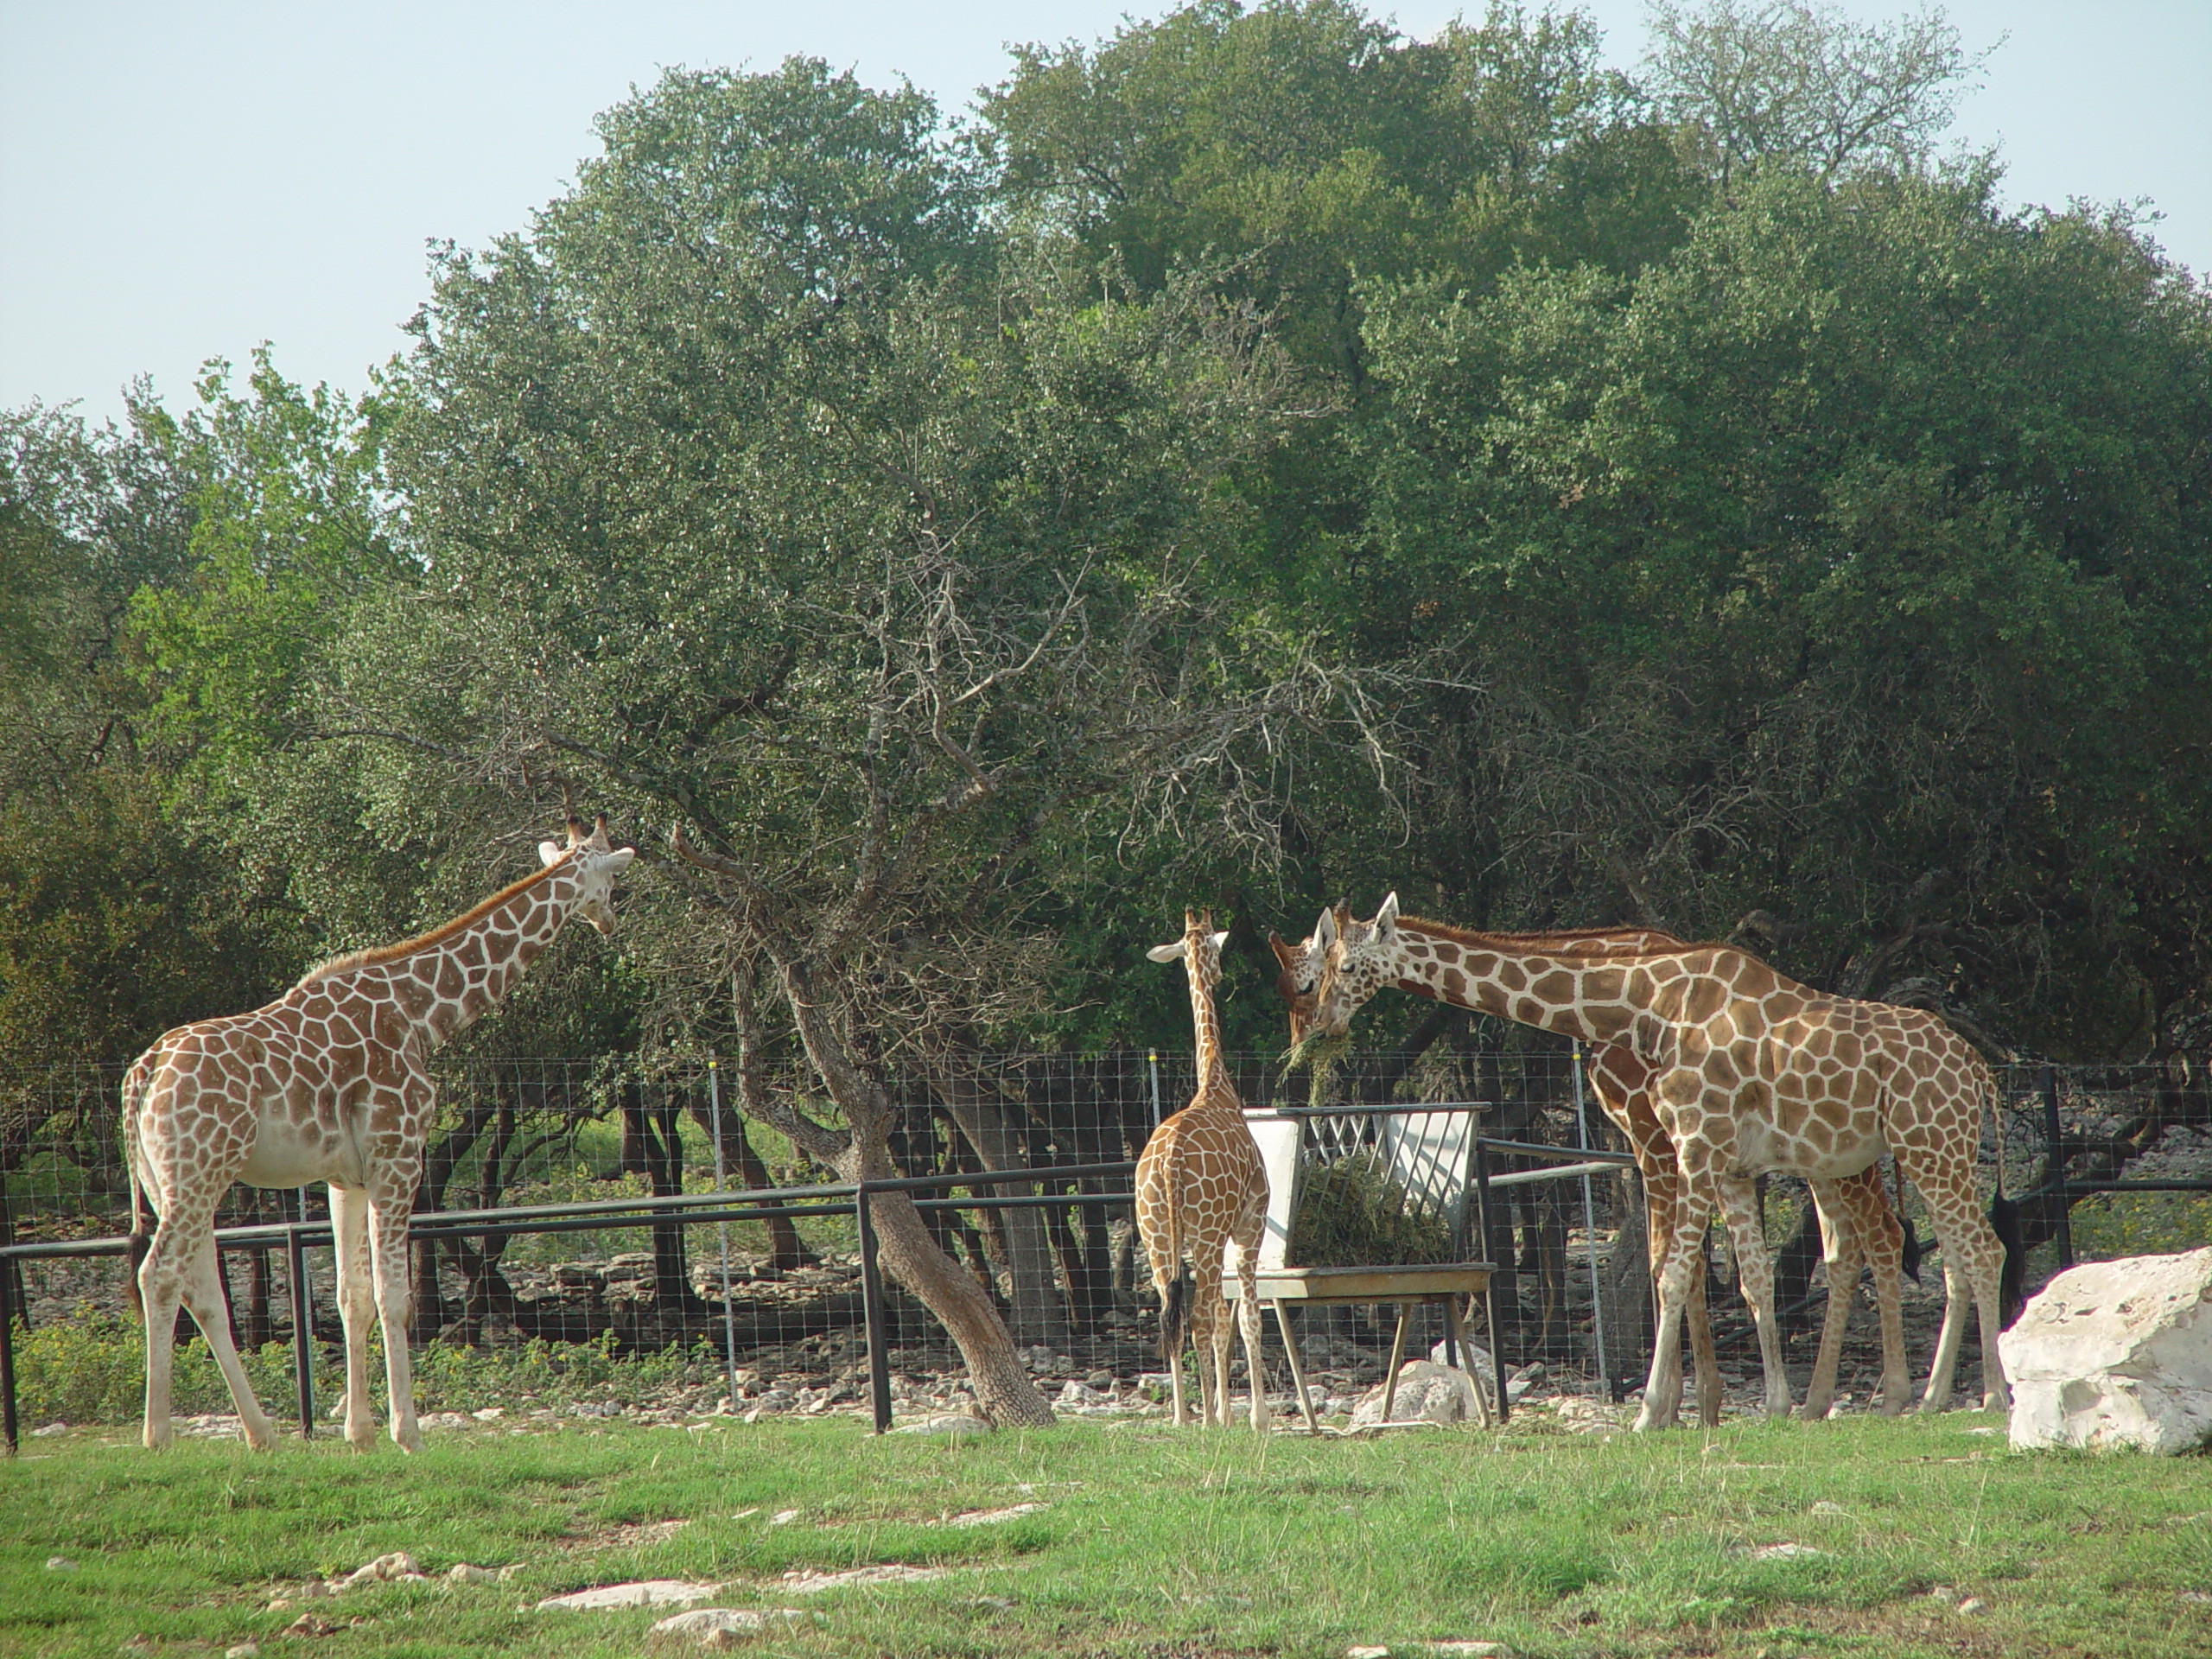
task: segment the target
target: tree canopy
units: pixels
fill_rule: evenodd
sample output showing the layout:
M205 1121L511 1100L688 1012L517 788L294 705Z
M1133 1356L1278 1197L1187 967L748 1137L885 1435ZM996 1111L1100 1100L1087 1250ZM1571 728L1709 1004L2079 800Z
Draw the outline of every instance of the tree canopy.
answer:
M1331 899L1381 894L1471 925L1649 924L1741 941L1815 984L1935 1004L2024 1053L2121 1058L2204 1046L2212 1022L2208 300L2122 208L2009 209L1995 160L1933 158L1974 58L1936 10L1867 29L1817 4L1656 6L1653 55L1632 74L1607 70L1588 15L1503 3L1418 41L1346 0L1200 1L1086 42L1024 45L963 126L912 87L871 88L821 62L669 74L605 113L574 186L487 246L438 252L410 349L358 404L287 383L265 353L238 387L219 365L182 414L141 400L121 430L37 408L10 415L0 513L0 753L12 863L0 915L0 1054L125 1052L174 1017L255 999L308 959L441 918L512 873L566 793L649 848L620 950L560 963L504 1016L507 1038L569 1046L758 1039L852 1071L815 1145L850 1150L872 1077L1016 1043L1089 1048L1186 1036L1180 996L1132 964L1192 901L1230 920L1231 984ZM1231 1041L1274 1048L1280 1014L1231 995ZM86 987L132 957L155 964L137 1001Z

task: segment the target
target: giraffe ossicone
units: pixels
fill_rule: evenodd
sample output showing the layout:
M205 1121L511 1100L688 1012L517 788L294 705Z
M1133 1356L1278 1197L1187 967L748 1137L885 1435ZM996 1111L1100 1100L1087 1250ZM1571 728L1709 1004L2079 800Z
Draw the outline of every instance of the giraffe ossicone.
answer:
M1186 911L1184 938L1147 951L1154 963L1183 962L1186 970L1195 1030L1198 1084L1192 1103L1156 1127L1140 1155L1135 1178L1137 1226L1151 1277L1162 1302L1162 1350L1171 1376L1173 1421L1179 1427L1189 1421L1180 1363L1185 1322L1198 1354L1202 1423L1229 1424L1230 1312L1222 1288L1225 1264L1238 1275L1241 1294L1236 1314L1249 1373L1251 1426L1264 1432L1268 1421L1256 1282L1257 1258L1264 1228L1268 1191L1265 1169L1223 1058L1215 994L1225 933L1213 931L1211 914Z
M1980 1210L1974 1170L1983 1114L1995 1096L1995 1080L1980 1055L1942 1021L1922 1011L1820 994L1731 946L1705 944L1630 956L1556 945L1540 949L1400 915L1393 893L1370 921L1320 929L1325 959L1313 1020L1325 1035L1342 1035L1356 1009L1384 984L1398 984L1516 1021L1625 1048L1649 1068L1652 1107L1672 1146L1683 1200L1661 1278L1661 1327L1638 1427L1654 1427L1664 1385L1679 1389L1681 1326L1705 1217L1719 1209L1726 1218L1760 1338L1768 1414L1786 1414L1791 1402L1773 1310L1771 1264L1758 1221L1751 1176L1761 1170L1797 1173L1835 1193L1867 1177L1886 1147L1927 1202L1944 1255L1948 1304L1923 1409L1948 1404L1969 1292L1980 1318L1986 1406L2010 1404L1997 1348L2003 1248ZM1875 1259L1878 1289L1891 1240L1885 1229L1858 1239ZM1832 1252L1845 1244L1826 1224L1834 1214L1824 1210L1824 1239ZM1833 1365L1824 1335L1822 1366L1832 1384Z
M274 1437L234 1351L213 1232L216 1207L234 1180L267 1188L328 1183L346 1363L345 1435L359 1449L372 1445L376 1429L367 1395L367 1334L372 1312L382 1325L392 1440L409 1451L419 1449L408 1340L412 1314L407 1232L435 1101L425 1063L436 1048L499 1002L573 914L604 935L613 929L613 882L636 855L610 845L603 817L589 832L570 818L566 845L541 842L542 868L439 927L403 943L340 957L308 973L282 998L252 1012L194 1022L164 1033L128 1070L121 1090L137 1241L144 1232L139 1196L150 1202L157 1222L134 1278L147 1336L146 1446L168 1443L174 1330L180 1303L192 1313L230 1389L247 1441L264 1448Z

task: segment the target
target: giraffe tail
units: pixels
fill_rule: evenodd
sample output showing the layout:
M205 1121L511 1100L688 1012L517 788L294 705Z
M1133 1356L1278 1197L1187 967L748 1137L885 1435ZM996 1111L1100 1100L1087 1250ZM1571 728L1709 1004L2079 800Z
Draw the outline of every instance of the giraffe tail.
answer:
M148 1210L140 1166L137 1119L143 1088L151 1071L143 1055L126 1075L122 1085L123 1128L131 1214L125 1289L132 1319L143 1325L145 1313L138 1273L150 1250Z
M1182 1208L1180 1142L1170 1147L1166 1172L1168 1194L1166 1231L1167 1265L1173 1276L1161 1289L1163 1303L1160 1329L1160 1347L1163 1361L1170 1370L1177 1370L1189 1325L1194 1288L1192 1276L1184 1257L1181 1231Z

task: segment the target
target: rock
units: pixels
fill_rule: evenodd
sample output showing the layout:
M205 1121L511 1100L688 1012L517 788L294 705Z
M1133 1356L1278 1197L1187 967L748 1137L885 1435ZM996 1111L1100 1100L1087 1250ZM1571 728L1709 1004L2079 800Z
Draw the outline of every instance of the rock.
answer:
M346 1589L369 1583L425 1578L414 1559L408 1552L397 1551L381 1556L357 1569L340 1581L337 1588Z
M945 1524L963 1529L1005 1522L1024 1516L1046 1510L1050 1505L1041 1502L1030 1502L999 1509L964 1512L952 1516Z
M224 1659L257 1659L260 1650L257 1643L251 1640L231 1646L225 1650Z
M849 1569L835 1573L823 1573L812 1569L791 1569L782 1575L784 1586L789 1593L808 1595L857 1585L925 1581L946 1576L952 1569L942 1567L925 1567L903 1564L887 1564Z
M1475 1381L1466 1372L1427 1361L1408 1361L1400 1370L1389 1421L1393 1422L1452 1423L1478 1420L1478 1414ZM1351 1414L1352 1428L1381 1425L1385 1385L1378 1384L1362 1398Z
M1345 1649L1344 1659L1389 1659L1390 1649L1387 1646L1375 1645L1357 1645Z
M2184 1452L2212 1441L2212 1247L2180 1255L2137 1257L2078 1266L2059 1274L2025 1306L2015 1325L1999 1338L2000 1354L2013 1394L2009 1439L2015 1449L2053 1446L2110 1449L2133 1447L2162 1456Z
M1104 1403L1108 1397L1097 1389L1084 1382L1070 1380L1063 1387L1054 1402L1058 1406L1074 1407Z
M46 1569L50 1572L73 1572L78 1570L77 1563L67 1558L57 1554L48 1558L46 1562Z
M1957 1611L1962 1615L1972 1615L1984 1611L1986 1604L1978 1598L1967 1597L1957 1605Z
M1747 1547L1738 1552L1747 1559L1758 1561L1821 1557L1827 1553L1818 1548L1794 1542L1782 1542L1761 1547Z
M709 1608L693 1610L661 1619L652 1626L648 1635L659 1639L690 1639L702 1646L722 1645L715 1638L759 1633L777 1624L786 1624L804 1619L808 1616L798 1609L767 1610Z
M498 1571L460 1561L450 1567L445 1576L450 1581L459 1583L497 1583L501 1576Z
M320 1637L333 1634L338 1627L328 1621L313 1614L303 1614L283 1630L283 1634L302 1637Z
M647 1580L603 1586L545 1599L535 1604L537 1611L594 1611L644 1606L679 1605L709 1599L721 1589L720 1583L703 1584L681 1580Z
M963 1414L938 1414L918 1422L899 1426L890 1432L895 1433L930 1433L952 1440L961 1440L982 1437L991 1433L991 1426L982 1419Z
M1425 1645L1429 1654L1465 1656L1471 1659L1514 1659L1512 1650L1503 1643L1493 1641L1469 1639L1453 1639L1431 1642Z

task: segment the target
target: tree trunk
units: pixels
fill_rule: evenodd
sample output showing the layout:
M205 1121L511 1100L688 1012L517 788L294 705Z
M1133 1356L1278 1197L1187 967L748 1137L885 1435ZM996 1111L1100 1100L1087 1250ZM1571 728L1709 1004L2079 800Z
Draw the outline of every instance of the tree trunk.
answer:
M1611 1256L1600 1272L1599 1295L1605 1339L1605 1372L1618 1390L1634 1386L1647 1375L1656 1332L1652 1282L1649 1273L1646 1203L1641 1177L1633 1168L1624 1168L1620 1173L1619 1198L1621 1218Z
M1044 1344L1057 1350L1065 1346L1070 1333L1066 1313L1058 1298L1051 1250L1041 1210L1020 1206L994 1211L1006 1248L1013 1339L1018 1344ZM1029 1166L1020 1134L1004 1107L972 1078L944 1076L938 1080L947 1113L987 1170L1011 1170ZM986 1190L1008 1196L1035 1196L1034 1183L1007 1183Z

